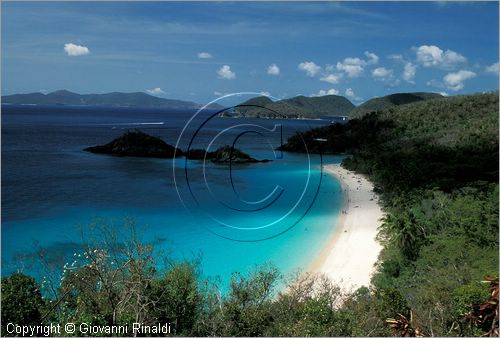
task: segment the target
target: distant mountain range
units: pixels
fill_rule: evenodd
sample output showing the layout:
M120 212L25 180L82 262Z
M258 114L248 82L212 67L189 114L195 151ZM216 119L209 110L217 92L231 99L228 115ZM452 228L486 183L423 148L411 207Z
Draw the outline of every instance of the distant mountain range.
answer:
M432 99L443 98L441 94L422 92L413 93L398 93L371 99L356 107L346 97L335 95L329 95L314 97L298 96L282 100L274 101L265 96L254 97L240 104L234 108L234 113L224 112L222 116L235 115L239 117L284 118L318 118L326 116L340 116L359 117L371 111L379 111L405 104ZM142 92L127 93L115 92L104 94L79 94L64 90L60 90L48 94L36 93L2 96L2 103L11 104L58 105L71 105L94 106L153 108L176 109L198 109L203 105L193 102L155 97ZM220 104L211 104L209 109L225 109Z
M381 97L371 99L365 102L359 106L353 109L350 113L350 117L360 117L367 113L374 111L381 111L393 107L420 101L423 101L432 99L443 98L443 96L439 94L435 93L421 92L416 92L412 93L397 93Z
M161 98L149 95L142 92L127 93L117 92L102 94L79 94L64 90L59 90L48 94L37 93L21 94L2 96L2 103L13 104L55 105L72 105L95 106L122 107L158 108L173 109L197 109L204 106L194 102ZM208 108L213 109L222 109L225 108L217 104L213 104Z
M322 116L330 116L349 115L355 106L347 99L343 96L331 95L325 95L327 96L313 97L297 96L292 98L281 100L274 102L270 99L264 96L253 98L242 103L235 108L235 112L241 117L264 117L277 118L281 117L292 118L318 118Z

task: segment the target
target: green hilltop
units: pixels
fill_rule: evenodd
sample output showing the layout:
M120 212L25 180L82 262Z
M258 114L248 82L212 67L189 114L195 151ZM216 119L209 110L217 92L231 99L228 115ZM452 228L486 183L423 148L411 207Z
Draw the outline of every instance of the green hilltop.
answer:
M255 97L240 104L235 110L239 117L285 118L318 118L326 116L339 116L360 117L367 113L375 111L381 111L389 108L421 101L444 98L441 94L422 92L415 92L413 93L396 93L382 97L373 98L358 106L354 106L347 98L338 95L312 96L314 97L298 96L282 100L274 101L265 96Z
M259 96L250 99L238 105L236 110L242 115L246 115L247 113L260 107L264 107L273 103L273 102L269 97L265 96Z
M396 93L388 95L383 97L373 98L367 101L355 108L350 112L350 117L360 117L367 113L374 111L381 111L393 107L420 101L423 101L432 99L443 98L443 96L439 94L435 93L421 92L416 92L412 93Z
M257 105L260 107L236 107L235 110L241 117L255 117L278 118L319 118L322 116L328 116L349 115L354 106L349 100L342 96L332 95L326 95L318 97L311 97L299 96L274 102L266 97L261 97L253 98L240 104L241 106L250 105Z

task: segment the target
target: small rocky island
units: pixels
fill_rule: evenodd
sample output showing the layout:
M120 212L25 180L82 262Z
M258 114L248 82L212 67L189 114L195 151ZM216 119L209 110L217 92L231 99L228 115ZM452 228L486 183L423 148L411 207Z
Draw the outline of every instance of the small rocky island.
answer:
M225 145L212 152L208 152L204 150L200 149L194 149L190 150L185 154L188 159L199 160L207 159L212 161L214 163L226 164L233 163L263 163L271 161L267 159L262 160L258 160L245 153L238 149L228 145Z
M201 160L205 159L210 160L214 163L225 164L233 163L237 164L250 163L263 163L271 161L266 159L262 160L258 160L245 153L238 149L228 145L223 146L212 152L208 152L202 149L193 149L185 153L180 149L168 144L159 138L151 136L139 130L129 131L107 144L89 147L82 150L98 154L103 154L119 156L140 157L165 158L172 158L185 155L187 159L194 160Z
M115 139L108 144L95 146L86 148L84 150L92 153L113 155L120 156L141 157L164 158L171 158L181 156L183 155L183 151L168 144L159 138L151 136L139 130L128 131L121 136Z

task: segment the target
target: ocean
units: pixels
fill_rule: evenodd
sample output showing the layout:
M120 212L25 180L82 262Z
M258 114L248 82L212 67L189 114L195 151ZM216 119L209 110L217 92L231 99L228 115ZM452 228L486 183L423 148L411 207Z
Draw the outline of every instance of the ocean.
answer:
M335 226L341 204L342 192L338 181L322 172L322 164L341 162L342 157L284 153L274 150L292 134L330 123L324 120L296 120L219 118L214 112L174 111L155 109L50 106L24 106L2 105L1 193L2 276L18 270L42 278L48 267L40 261L49 262L56 270L82 250L82 244L87 240L86 229L93 224L105 224L121 233L127 221L133 221L141 231L143 241L154 244L156 248L171 259L199 259L202 276L228 281L232 272L248 272L258 265L271 262L284 274L305 269L326 243ZM200 148L213 150L222 145L235 143L236 147L258 159L271 159L266 163L225 165L193 160L119 157L87 153L82 148L109 142L126 131L135 129L142 130L184 150ZM163 259L158 259L158 268L162 269Z

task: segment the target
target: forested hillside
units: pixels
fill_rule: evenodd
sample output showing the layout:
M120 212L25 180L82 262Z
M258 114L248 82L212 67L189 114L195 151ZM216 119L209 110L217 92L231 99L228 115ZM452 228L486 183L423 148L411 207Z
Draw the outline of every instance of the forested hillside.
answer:
M476 335L482 331L462 318L478 312L480 300L484 301L489 297L481 281L488 276L498 276L499 253L498 222L498 128L498 93L493 93L418 102L388 109L378 113L372 113L343 125L334 125L293 137L283 149L291 151L304 151L304 142L308 144L309 150L331 153L345 152L349 154L342 164L347 168L365 174L375 183L376 189L382 196L387 215L380 230L379 238L385 246L379 261L378 272L372 280L374 290L393 290L408 307L405 313L414 315L414 324L429 335ZM315 141L314 138L327 138L325 144ZM484 325L483 330L488 331L495 325L490 322L490 326Z
M443 96L439 94L435 93L421 92L415 92L413 93L396 93L381 97L373 98L365 102L352 110L350 116L358 118L368 113L373 112L385 110L393 107L401 105L408 104L415 102L433 99L442 98Z
M328 116L349 115L354 106L349 100L342 96L334 95L325 95L318 97L314 97L298 96L274 102L266 97L258 97L245 101L235 108L235 111L239 113L240 117L254 117L277 118L319 118L323 116Z

